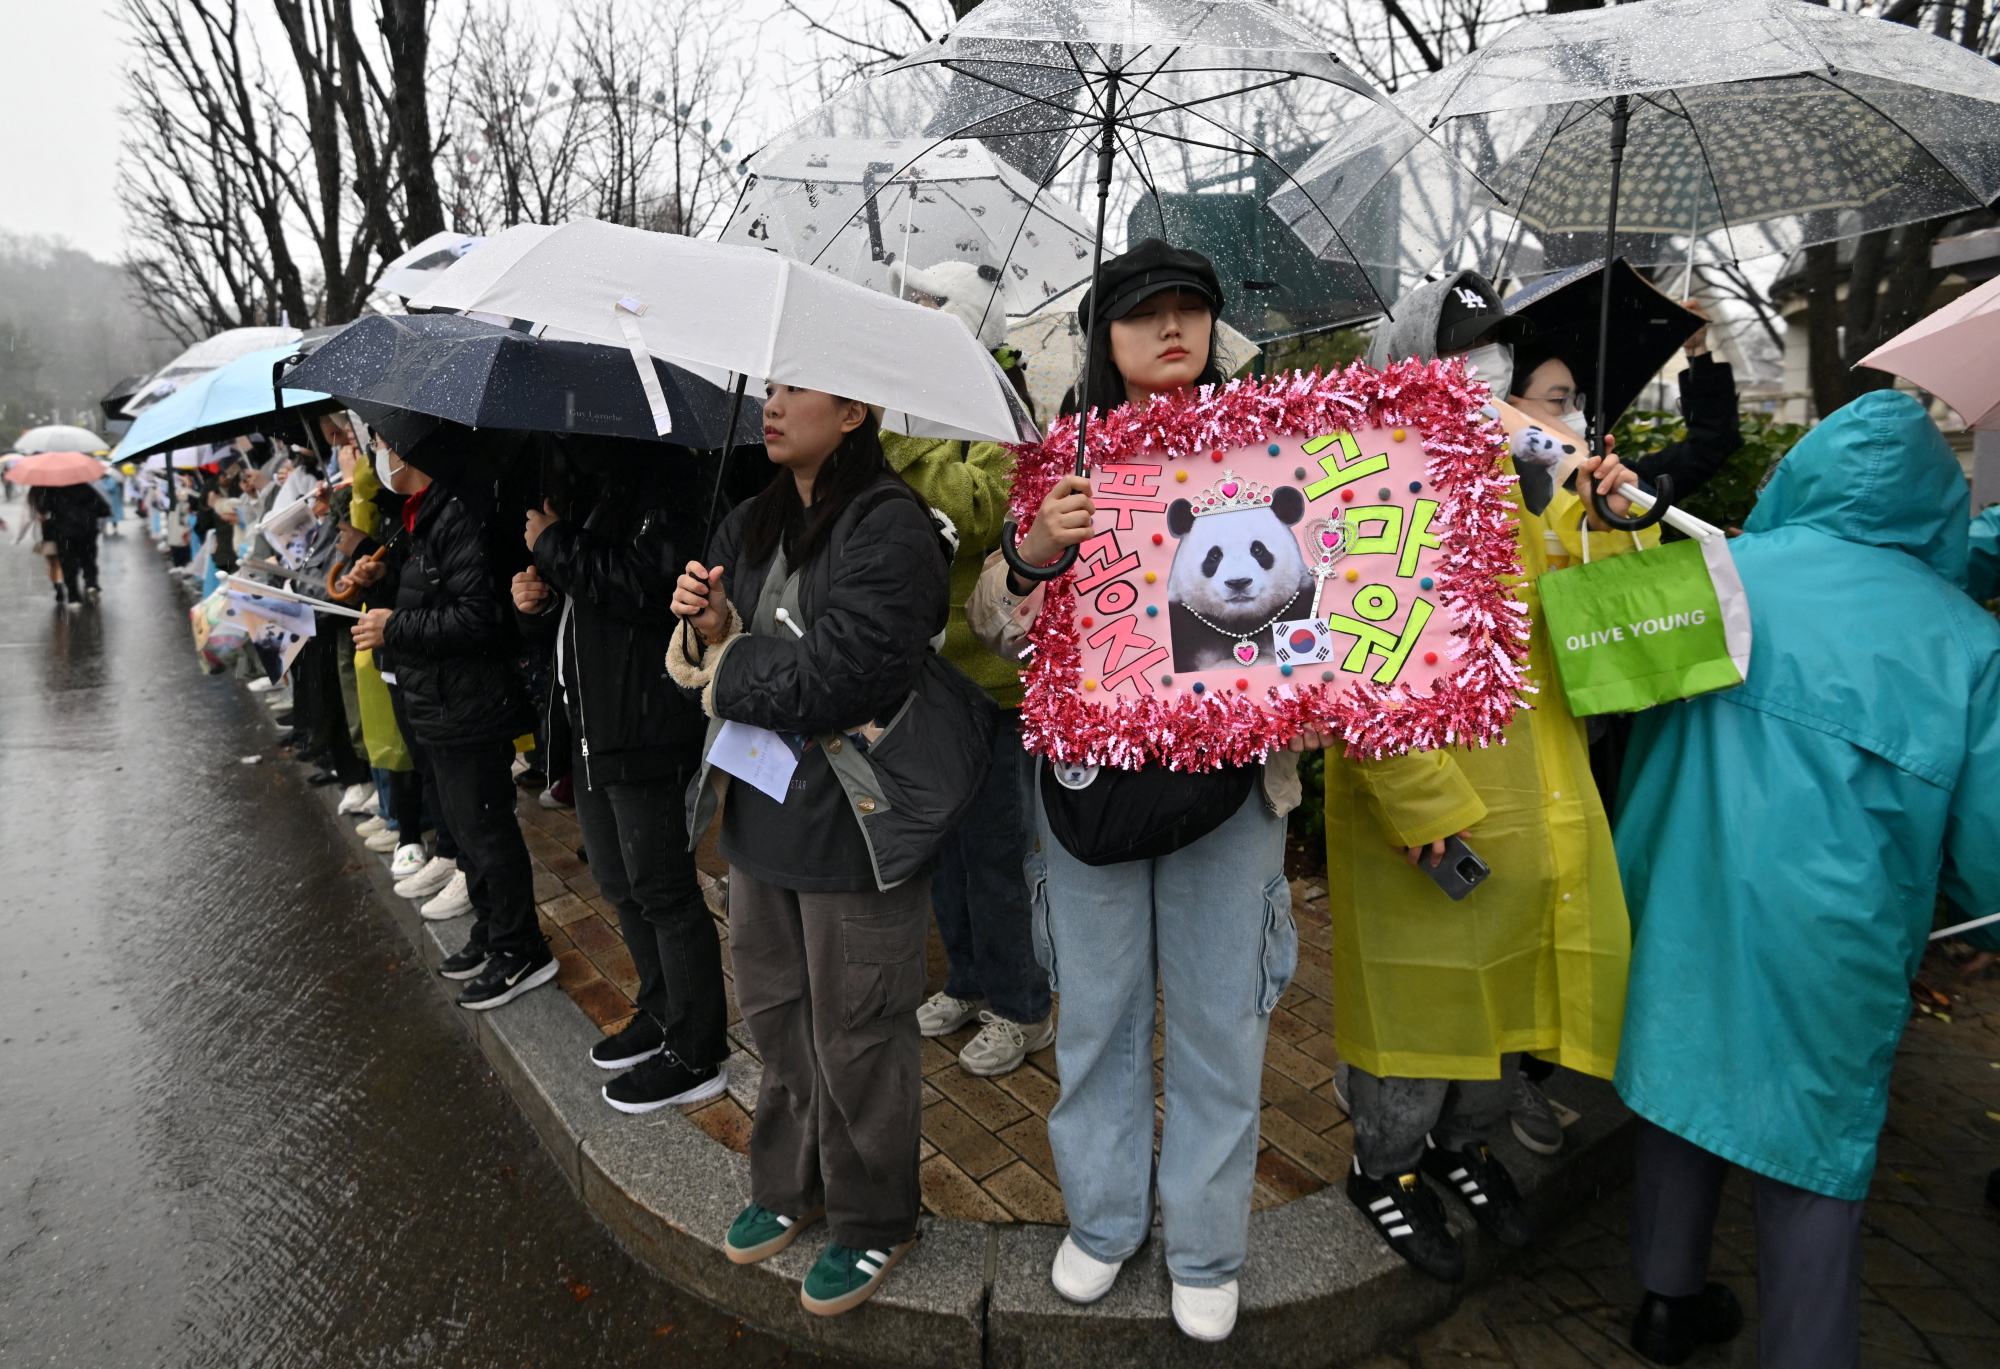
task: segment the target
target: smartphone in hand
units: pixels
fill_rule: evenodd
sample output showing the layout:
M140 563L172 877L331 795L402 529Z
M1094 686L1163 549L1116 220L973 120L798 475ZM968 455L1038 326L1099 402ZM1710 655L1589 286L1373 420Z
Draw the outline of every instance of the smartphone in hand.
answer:
M1428 859L1419 859L1419 866L1453 901L1462 900L1490 875L1491 870L1459 836L1447 838L1443 859L1434 867Z

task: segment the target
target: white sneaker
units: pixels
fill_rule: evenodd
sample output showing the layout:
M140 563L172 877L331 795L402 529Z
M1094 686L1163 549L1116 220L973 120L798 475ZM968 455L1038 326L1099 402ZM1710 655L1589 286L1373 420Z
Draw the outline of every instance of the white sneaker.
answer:
M1237 1319L1240 1287L1235 1279L1216 1287L1188 1287L1175 1283L1172 1288L1171 1303L1175 1321L1184 1334L1197 1341L1220 1342L1231 1334Z
M1054 1040L1055 1020L1053 1012L1038 1023L1024 1025L982 1009L978 1015L985 1024L959 1054L959 1063L968 1073L986 1078L1003 1075L1019 1068L1028 1053L1045 1048Z
M928 1038L941 1036L956 1030L977 1016L981 1005L981 1000L956 998L940 990L917 1008L916 1016L921 1035Z
M472 908L466 876L461 871L454 874L451 879L435 897L420 906L420 915L427 920L448 920L469 912Z
M1099 1261L1081 1250L1070 1236L1066 1235L1059 1247L1051 1267L1051 1281L1057 1292L1067 1300L1079 1304L1090 1304L1102 1299L1110 1290L1123 1264Z
M427 862L426 848L420 843L397 846L390 868L391 875L397 879L405 878L421 870Z
M409 899L427 899L445 886L457 872L456 860L435 855L416 873L394 884L394 893Z
M370 817L380 817L380 798L379 793L371 784L369 794L357 811L360 814Z
M344 790L337 809L338 814L344 816L357 814L363 811L362 803L375 795L375 786L371 783L358 783L349 786Z
M387 825L386 820L379 816L371 816L357 824L355 830L358 835L365 837L371 836L386 829Z
M249 691L253 693L262 693L267 692L276 686L268 677L259 677L251 681L248 686Z
M387 854L397 850L401 843L399 834L386 828L368 836L363 843L367 849L375 853Z

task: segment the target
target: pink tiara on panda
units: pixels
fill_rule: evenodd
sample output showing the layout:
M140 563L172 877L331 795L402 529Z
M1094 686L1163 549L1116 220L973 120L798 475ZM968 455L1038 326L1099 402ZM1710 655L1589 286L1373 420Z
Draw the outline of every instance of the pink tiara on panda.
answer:
M1274 498L1269 487L1242 479L1231 471L1225 471L1222 478L1191 501L1191 512L1193 517L1269 506Z

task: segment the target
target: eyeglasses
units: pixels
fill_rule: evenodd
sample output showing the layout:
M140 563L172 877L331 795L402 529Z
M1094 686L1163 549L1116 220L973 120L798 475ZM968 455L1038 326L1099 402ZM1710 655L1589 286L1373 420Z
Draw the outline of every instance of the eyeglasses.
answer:
M1543 395L1521 395L1522 399L1555 405L1562 412L1578 412L1586 408L1588 403L1588 395L1582 392L1559 388Z

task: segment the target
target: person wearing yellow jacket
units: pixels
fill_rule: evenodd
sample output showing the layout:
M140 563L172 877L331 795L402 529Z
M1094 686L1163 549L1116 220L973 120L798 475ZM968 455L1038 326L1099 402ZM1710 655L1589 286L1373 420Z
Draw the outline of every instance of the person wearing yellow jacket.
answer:
M1026 865L1033 819L1029 760L1021 745L1018 720L1022 693L1018 662L996 656L974 640L965 609L1007 517L1014 457L1000 444L930 439L884 433L881 444L890 468L954 525L957 546L950 577L950 613L940 654L976 681L1003 711L987 779L967 821L947 836L939 852L930 892L948 964L947 984L917 1009L919 1028L924 1037L941 1037L977 1020L981 1028L958 1054L959 1067L976 1076L991 1077L1015 1071L1030 1053L1052 1044L1055 1028L1048 978L1035 961ZM969 261L944 261L925 268L894 269L897 287L907 298L958 317L1020 386L1018 364L1005 347L1005 316L994 278Z
M1336 1034L1356 1143L1347 1193L1393 1250L1424 1272L1451 1282L1463 1277L1464 1259L1426 1175L1465 1203L1482 1228L1507 1245L1521 1245L1532 1235L1512 1180L1485 1141L1505 1120L1516 1055L1525 1052L1603 1078L1614 1070L1629 951L1629 929L1607 822L1591 778L1584 725L1569 713L1548 650L1536 585L1544 570L1584 551L1581 501L1523 461L1518 533L1523 575L1515 591L1530 613L1529 694L1500 745L1417 753L1374 761L1328 758L1325 802ZM1465 354L1496 395L1510 394L1513 327L1485 279L1466 271L1406 295L1377 339L1371 362ZM1437 861L1455 833L1491 868L1491 876L1460 903L1449 899L1416 864ZM1614 458L1580 466L1603 489L1627 478ZM1630 535L1601 533L1590 538L1592 557L1632 549ZM1519 410L1502 408L1502 424L1515 434L1541 424ZM1545 420L1547 434L1564 444L1565 430Z

